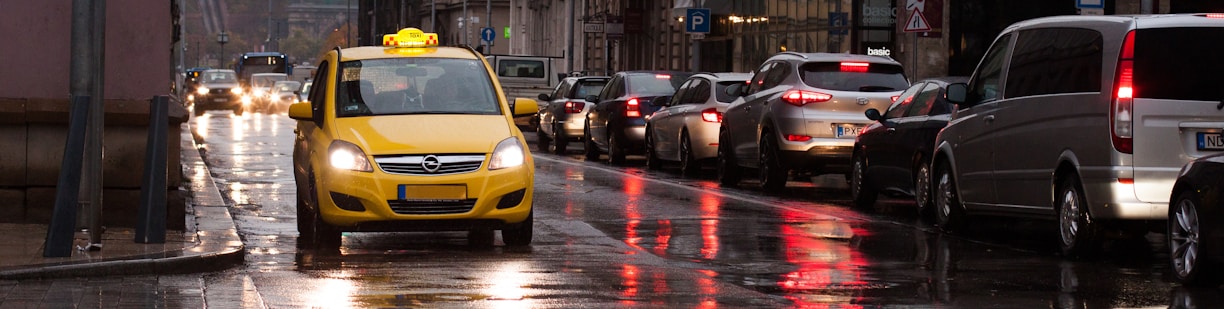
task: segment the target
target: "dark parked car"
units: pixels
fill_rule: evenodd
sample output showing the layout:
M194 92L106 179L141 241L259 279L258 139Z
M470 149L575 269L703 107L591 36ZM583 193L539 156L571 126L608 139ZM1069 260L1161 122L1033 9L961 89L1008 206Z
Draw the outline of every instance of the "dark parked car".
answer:
M610 78L606 76L584 76L582 77L568 77L559 82L552 92L539 95L540 105L539 119L540 124L536 131L538 142L539 151L564 154L569 142L581 140L584 130L586 115L594 104L590 104L584 99L589 95L598 95Z
M1173 188L1169 205L1167 238L1174 277L1181 282L1192 285L1214 286L1223 281L1224 275L1221 271L1224 260L1224 224L1215 221L1224 217L1224 154L1217 154L1197 159L1186 164L1181 170Z
M598 96L587 96L586 101L596 104L587 115L586 126L584 130L585 155L587 160L598 160L601 154L606 152L611 163L618 164L624 162L626 154L643 154L645 149L645 116L653 113L659 108L650 102L661 97L670 98L691 73L672 71L624 71L615 74Z
M850 183L851 193L856 206L865 207L873 205L880 193L898 196L911 196L915 198L919 215L925 215L931 203L929 192L930 164L935 139L940 130L947 125L954 106L944 98L948 84L967 82L967 77L945 77L925 80L915 83L909 88L884 112L871 108L865 112L867 118L875 121L860 132L854 145Z

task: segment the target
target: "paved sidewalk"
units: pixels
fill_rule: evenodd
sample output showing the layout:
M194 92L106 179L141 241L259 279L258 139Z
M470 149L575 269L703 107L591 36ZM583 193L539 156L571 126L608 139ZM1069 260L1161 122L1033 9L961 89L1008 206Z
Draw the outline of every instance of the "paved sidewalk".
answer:
M165 244L142 244L134 242L135 230L130 228L108 228L103 234L103 249L96 251L73 250L71 257L45 258L43 254L47 224L16 224L0 223L0 280L119 275L130 275L197 272L222 269L241 264L245 253L244 245L238 236L232 217L197 149L188 126L183 125L181 154L185 177L189 177L191 193L187 201L186 231L168 230ZM73 248L83 247L89 243L87 233L77 232Z

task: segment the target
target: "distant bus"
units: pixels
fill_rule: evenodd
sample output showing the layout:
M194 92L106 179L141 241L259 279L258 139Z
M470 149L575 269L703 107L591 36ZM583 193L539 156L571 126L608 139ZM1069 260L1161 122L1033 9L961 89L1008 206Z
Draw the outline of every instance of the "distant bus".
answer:
M238 76L240 84L244 87L249 87L250 75L257 73L283 73L288 75L292 75L292 67L285 54L277 52L249 52L243 54L237 62L237 66L235 70Z

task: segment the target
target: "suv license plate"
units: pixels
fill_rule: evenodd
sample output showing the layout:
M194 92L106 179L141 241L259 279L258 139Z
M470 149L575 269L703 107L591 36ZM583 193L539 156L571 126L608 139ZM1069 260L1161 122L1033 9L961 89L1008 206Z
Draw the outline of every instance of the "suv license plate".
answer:
M1224 140L1221 133L1205 133L1201 132L1197 134L1197 150L1224 150Z
M855 137L859 134L863 127L859 125L849 124L835 124L835 137L839 138L846 137Z

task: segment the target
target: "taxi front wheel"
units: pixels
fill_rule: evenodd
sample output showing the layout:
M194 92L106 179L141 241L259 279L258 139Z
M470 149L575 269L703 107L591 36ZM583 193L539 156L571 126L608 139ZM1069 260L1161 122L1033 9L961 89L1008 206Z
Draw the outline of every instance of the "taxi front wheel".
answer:
M507 246L529 246L532 240L533 228L533 212L532 210L524 221L511 227L503 228L501 232L503 240Z

